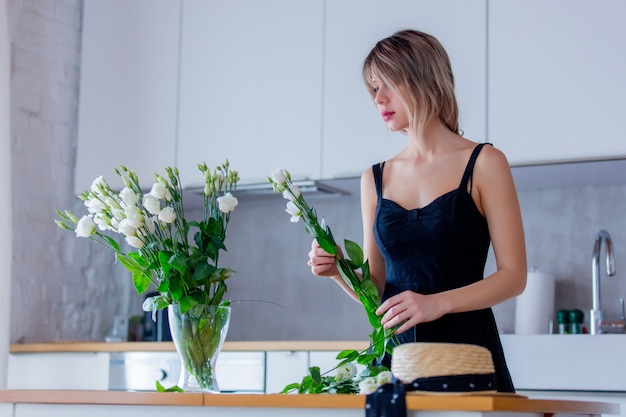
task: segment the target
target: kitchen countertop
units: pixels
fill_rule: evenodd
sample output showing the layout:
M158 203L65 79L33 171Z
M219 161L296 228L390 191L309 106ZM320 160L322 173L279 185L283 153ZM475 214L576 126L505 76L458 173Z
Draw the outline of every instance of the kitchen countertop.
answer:
M24 344L10 344L9 353L32 353L55 352L114 352L157 351L175 351L174 343L170 342L88 342L80 341L70 342L59 341L59 342ZM231 341L225 341L222 351L338 351L350 349L359 350L367 349L369 341Z
M93 391L68 391L6 390L0 392L0 403L26 404L103 405L141 405L150 406L159 405L182 406L280 408L319 409L365 409L365 395L303 394L220 394L186 393L128 392ZM406 400L408 410L432 410L455 411L542 413L548 415L555 413L584 414L619 414L619 405L601 402L534 399L512 394L476 395L414 395L408 394Z

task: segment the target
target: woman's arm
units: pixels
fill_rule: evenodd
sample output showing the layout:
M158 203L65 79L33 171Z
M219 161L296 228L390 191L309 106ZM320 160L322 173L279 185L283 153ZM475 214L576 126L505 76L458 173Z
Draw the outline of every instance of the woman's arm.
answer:
M482 280L467 286L431 295L424 295L407 291L390 298L378 309L377 314L384 314L382 321L387 328L402 324L396 332L401 333L419 323L432 321L448 313L471 311L490 307L520 294L525 289L527 269L525 243L520 209L513 179L508 162L502 152L490 146L485 146L479 155L474 170L472 196L478 207L487 220L496 261L496 272Z

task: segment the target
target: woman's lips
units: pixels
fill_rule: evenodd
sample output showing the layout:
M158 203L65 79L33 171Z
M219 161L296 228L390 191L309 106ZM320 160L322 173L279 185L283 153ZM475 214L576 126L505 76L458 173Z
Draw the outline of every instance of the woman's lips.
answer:
M390 112L384 111L386 112L382 112L381 114L384 121L387 121L393 116L394 112Z

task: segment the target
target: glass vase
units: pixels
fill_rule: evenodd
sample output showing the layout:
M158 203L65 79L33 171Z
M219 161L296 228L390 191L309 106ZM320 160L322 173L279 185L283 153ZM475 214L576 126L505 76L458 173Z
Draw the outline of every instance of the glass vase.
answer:
M229 306L196 305L182 315L179 304L168 305L168 315L171 334L181 364L178 386L186 392L206 392L219 393L220 391L216 375L216 361L221 349L228 330L231 310Z

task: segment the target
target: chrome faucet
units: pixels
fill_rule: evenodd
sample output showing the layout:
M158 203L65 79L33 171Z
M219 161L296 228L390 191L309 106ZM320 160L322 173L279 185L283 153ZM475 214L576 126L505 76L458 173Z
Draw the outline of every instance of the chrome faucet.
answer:
M590 334L601 334L601 325L604 320L604 312L601 307L600 286L599 275L600 277L600 256L602 245L604 242L606 257L606 272L607 276L614 276L616 271L613 247L610 235L606 230L600 230L596 236L592 256L592 308L590 312Z

